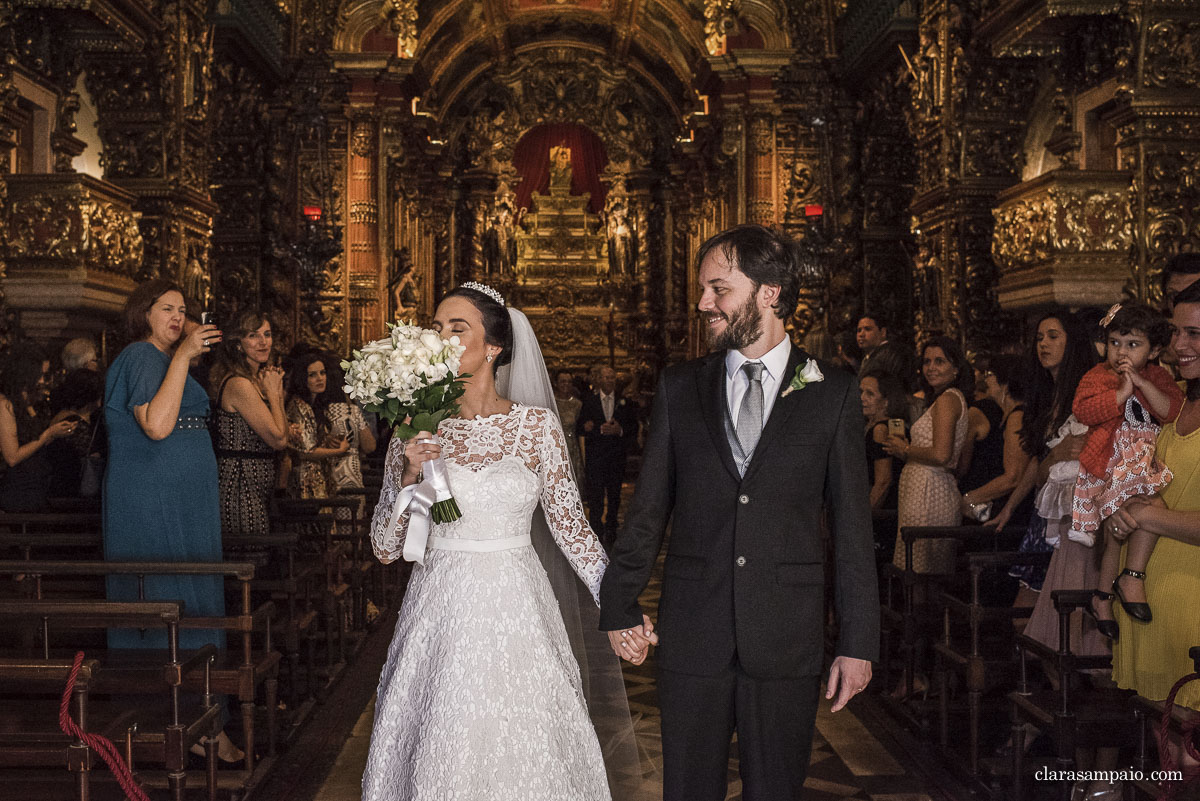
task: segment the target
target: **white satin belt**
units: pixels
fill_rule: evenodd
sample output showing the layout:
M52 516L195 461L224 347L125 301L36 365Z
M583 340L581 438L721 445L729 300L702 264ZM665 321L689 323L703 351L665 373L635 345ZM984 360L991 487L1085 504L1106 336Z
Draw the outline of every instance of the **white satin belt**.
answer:
M529 534L506 538L482 540L478 539L431 537L428 541L428 547L432 549L450 550L482 553L510 550L533 545Z

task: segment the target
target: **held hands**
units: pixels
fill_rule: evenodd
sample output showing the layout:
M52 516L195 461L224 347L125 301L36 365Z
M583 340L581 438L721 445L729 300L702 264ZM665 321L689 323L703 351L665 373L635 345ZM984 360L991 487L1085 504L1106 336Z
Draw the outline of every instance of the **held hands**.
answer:
M908 439L899 435L891 434L882 444L883 450L891 456L906 459L911 446Z
M276 401L282 401L284 394L284 372L281 368L273 366L268 366L263 369L260 374L260 379L263 390L273 407Z
M421 474L425 462L438 458L441 454L441 446L437 441L432 441L433 435L429 432L422 431L404 445L404 466L402 474L402 485L406 486L417 483Z
M982 525L985 527L994 527L998 533L1002 532L1004 528L1010 520L1012 513L1011 508L1006 504L1002 510L994 517Z
M870 661L843 656L837 656L833 662L827 684L826 699L835 699L831 711L835 713L842 709L852 697L863 691L870 682L872 675L872 665Z
M642 664L649 653L649 646L658 644L659 639L653 628L653 624L647 615L643 615L643 625L628 629L611 631L607 632L611 647L616 655L636 665Z
M42 432L41 437L43 443L59 439L68 436L73 433L77 425L77 421L61 419L52 423Z
M335 437L331 434L323 444L323 447L330 449L335 453L333 455L339 456L347 452L349 448L349 443L345 437Z
M177 353L189 361L209 351L211 346L222 340L222 333L215 325L199 325L192 329L185 336L181 338Z
M623 429L619 423L614 420L607 420L600 426L600 434L620 436L623 434ZM584 425L586 426L591 425L590 421Z

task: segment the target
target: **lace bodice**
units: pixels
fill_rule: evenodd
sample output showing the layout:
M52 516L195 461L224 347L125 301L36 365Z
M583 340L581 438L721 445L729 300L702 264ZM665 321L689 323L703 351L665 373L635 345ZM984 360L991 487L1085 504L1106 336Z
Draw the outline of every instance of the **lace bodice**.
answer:
M456 522L433 525L432 536L479 540L508 538L529 533L533 511L540 501L555 541L598 602L598 589L608 559L586 520L577 487L571 477L565 438L557 417L547 409L515 405L509 413L471 419L451 418L442 422L438 431L451 488L462 515ZM374 553L384 564L397 560L402 554L408 521L407 512L394 530L387 530L398 497L403 466L403 442L393 438L387 454L381 495L373 517L371 536Z

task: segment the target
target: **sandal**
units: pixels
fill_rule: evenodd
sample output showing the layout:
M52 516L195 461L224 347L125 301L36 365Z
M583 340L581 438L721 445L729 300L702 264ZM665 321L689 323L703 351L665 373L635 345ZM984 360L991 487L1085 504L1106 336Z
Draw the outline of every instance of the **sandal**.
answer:
M1103 636L1115 642L1119 639L1119 627L1114 619L1101 619L1094 604L1094 600L1113 601L1114 595L1110 593L1094 590L1092 597L1082 610L1095 621L1097 629Z
M1152 613L1149 604L1142 602L1126 602L1119 585L1120 577L1126 575L1136 579L1144 581L1147 573L1132 570L1125 568L1114 581L1112 587L1115 594L1125 612L1132 618L1144 622L1152 622Z

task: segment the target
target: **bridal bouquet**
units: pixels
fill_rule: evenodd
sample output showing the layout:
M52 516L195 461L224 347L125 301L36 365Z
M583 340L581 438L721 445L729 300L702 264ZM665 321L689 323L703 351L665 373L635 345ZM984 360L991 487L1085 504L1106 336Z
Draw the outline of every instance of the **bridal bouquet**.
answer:
M404 441L423 431L435 434L441 421L459 411L458 400L464 391L459 369L461 356L465 349L456 336L444 341L438 332L404 322L393 325L389 323L390 336L367 344L353 353L354 359L340 363L346 374L344 389L349 398L388 422L396 435ZM426 463L423 494L429 497L432 520L437 523L452 522L462 515L450 491L443 461L439 458Z

